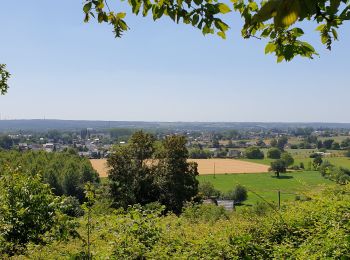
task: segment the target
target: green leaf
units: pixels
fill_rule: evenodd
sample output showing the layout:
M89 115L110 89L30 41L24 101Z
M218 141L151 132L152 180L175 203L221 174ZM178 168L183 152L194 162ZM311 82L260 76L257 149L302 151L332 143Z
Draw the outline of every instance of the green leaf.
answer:
M220 13L225 14L229 12L231 12L231 10L227 5L223 3L219 3L217 6L220 12Z
M229 26L220 20L215 20L215 21L214 23L216 28L224 32L228 30Z
M83 8L83 10L86 14L90 12L88 11L90 11L92 6L92 2L88 2L90 3L85 4Z
M338 40L338 36L337 32L333 27L332 29L332 33L335 40Z
M277 63L279 63L283 61L284 60L284 56L278 56L277 59Z
M221 31L216 33L218 34L217 35L221 37L222 39L226 39L226 35L225 32Z
M89 18L89 13L86 13L84 19L85 24L86 23L89 22L90 16Z
M199 20L199 16L200 15L197 14L193 15L192 22L193 27L194 26L197 25L197 24Z
M322 44L326 44L328 40L329 39L327 33L326 35L322 34L321 36L321 40Z
M118 14L117 12L117 17L121 19L124 19L126 17L126 13L124 12L119 12Z
M300 36L304 35L304 31L300 28L294 28L290 31L292 31L296 37L300 37Z
M265 48L265 54L271 53L275 51L276 49L276 45L273 43L268 43Z
M325 27L327 25L324 24L319 25L316 29L316 31L322 31Z
M104 21L104 13L102 12L101 11L98 15L98 22L101 23Z

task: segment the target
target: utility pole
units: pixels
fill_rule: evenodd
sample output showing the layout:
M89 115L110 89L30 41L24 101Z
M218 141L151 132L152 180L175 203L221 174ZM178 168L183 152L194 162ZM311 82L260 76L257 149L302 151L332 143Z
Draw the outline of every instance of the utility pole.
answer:
M216 178L216 176L215 173L216 175L215 163L214 161L214 178Z

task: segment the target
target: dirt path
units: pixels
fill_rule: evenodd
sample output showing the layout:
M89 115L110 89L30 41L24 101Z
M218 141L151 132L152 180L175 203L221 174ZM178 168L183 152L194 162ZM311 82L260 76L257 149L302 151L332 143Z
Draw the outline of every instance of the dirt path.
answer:
M200 175L213 174L214 172L218 174L247 173L257 173L268 172L268 166L256 163L249 162L233 159L190 159L189 161L198 162L198 170ZM106 159L90 159L91 162L94 169L99 173L100 177L107 177L107 173L108 169L106 165Z

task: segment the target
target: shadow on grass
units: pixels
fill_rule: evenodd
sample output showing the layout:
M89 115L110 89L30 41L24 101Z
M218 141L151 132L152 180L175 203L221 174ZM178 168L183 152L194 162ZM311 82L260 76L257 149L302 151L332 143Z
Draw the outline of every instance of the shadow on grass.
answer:
M291 176L280 175L279 177L275 176L271 176L271 178L280 179L291 179L295 177Z

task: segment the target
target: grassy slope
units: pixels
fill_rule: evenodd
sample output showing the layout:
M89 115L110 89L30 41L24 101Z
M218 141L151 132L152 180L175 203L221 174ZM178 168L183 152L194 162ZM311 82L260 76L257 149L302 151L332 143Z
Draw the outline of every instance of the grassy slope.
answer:
M237 184L241 184L251 190L263 197L265 200L277 202L277 193L278 189L282 192L281 196L281 200L294 200L297 194L302 195L305 191L326 185L333 185L334 183L325 179L316 171L295 172L283 174L280 179L275 178L272 174L267 173L247 174L238 174L216 175L214 179L214 175L198 176L199 181L209 181L213 183L215 187L221 191L227 191ZM253 204L262 199L253 193L249 191L246 204Z

